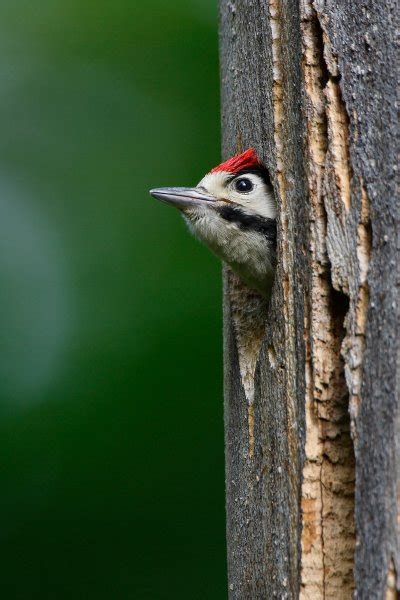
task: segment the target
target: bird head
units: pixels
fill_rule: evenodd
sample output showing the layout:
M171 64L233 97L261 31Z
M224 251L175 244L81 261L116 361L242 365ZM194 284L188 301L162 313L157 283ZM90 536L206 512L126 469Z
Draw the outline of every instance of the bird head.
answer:
M252 148L233 157L214 168L204 176L197 186L192 188L178 187L157 188L150 191L152 196L179 209L192 232L218 256L224 260L249 286L264 295L268 295L272 285L275 263L276 229L276 206L272 187L267 169L259 160Z

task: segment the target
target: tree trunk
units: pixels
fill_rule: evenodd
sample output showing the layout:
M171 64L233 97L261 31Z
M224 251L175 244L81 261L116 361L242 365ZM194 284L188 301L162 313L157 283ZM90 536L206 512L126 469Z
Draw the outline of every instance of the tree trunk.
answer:
M399 312L399 205L396 196L396 104L395 1L269 0L221 0L221 59L223 158L253 145L270 170L278 206L278 264L273 293L268 306L225 268L224 278L225 402L228 581L230 599L308 598L313 600L334 598L389 599L398 597L400 571L397 497L399 493L399 351L398 334Z

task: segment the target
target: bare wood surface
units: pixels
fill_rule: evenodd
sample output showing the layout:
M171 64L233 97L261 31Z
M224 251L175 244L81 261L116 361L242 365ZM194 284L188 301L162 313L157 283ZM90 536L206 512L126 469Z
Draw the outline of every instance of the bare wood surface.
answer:
M229 598L351 598L355 589L358 598L395 598L399 560L397 510L399 471L398 427L399 295L399 266L398 253L399 205L395 185L396 178L395 11L394 3L353 2L346 3L276 0L266 2L221 0L221 59L223 158L253 145L271 171L279 210L277 275L269 308L226 270L224 275L225 407L228 574Z

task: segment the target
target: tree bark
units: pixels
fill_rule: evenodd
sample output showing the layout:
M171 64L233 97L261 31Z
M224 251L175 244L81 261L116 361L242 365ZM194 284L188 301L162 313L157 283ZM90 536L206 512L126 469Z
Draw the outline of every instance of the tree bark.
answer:
M398 525L399 461L399 204L396 195L396 87L395 4L393 0L339 2L316 0L220 0L220 10L223 158L253 146L270 170L278 207L278 264L273 292L269 304L247 289L229 269L224 270L224 324L226 487L229 598L234 599L300 598L313 600L334 598L389 599L398 597L400 566Z

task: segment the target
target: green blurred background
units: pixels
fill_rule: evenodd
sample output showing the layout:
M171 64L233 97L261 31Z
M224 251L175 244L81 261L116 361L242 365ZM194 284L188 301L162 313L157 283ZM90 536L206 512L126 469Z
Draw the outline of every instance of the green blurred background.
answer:
M141 3L130 0L39 0L5 0L0 7L0 109L2 117L0 177L1 403L1 592L6 599L220 599L226 597L222 402L220 264L190 236L177 212L149 198L148 188L164 185L192 185L219 160L219 99L217 45L217 8L215 0L153 0Z

